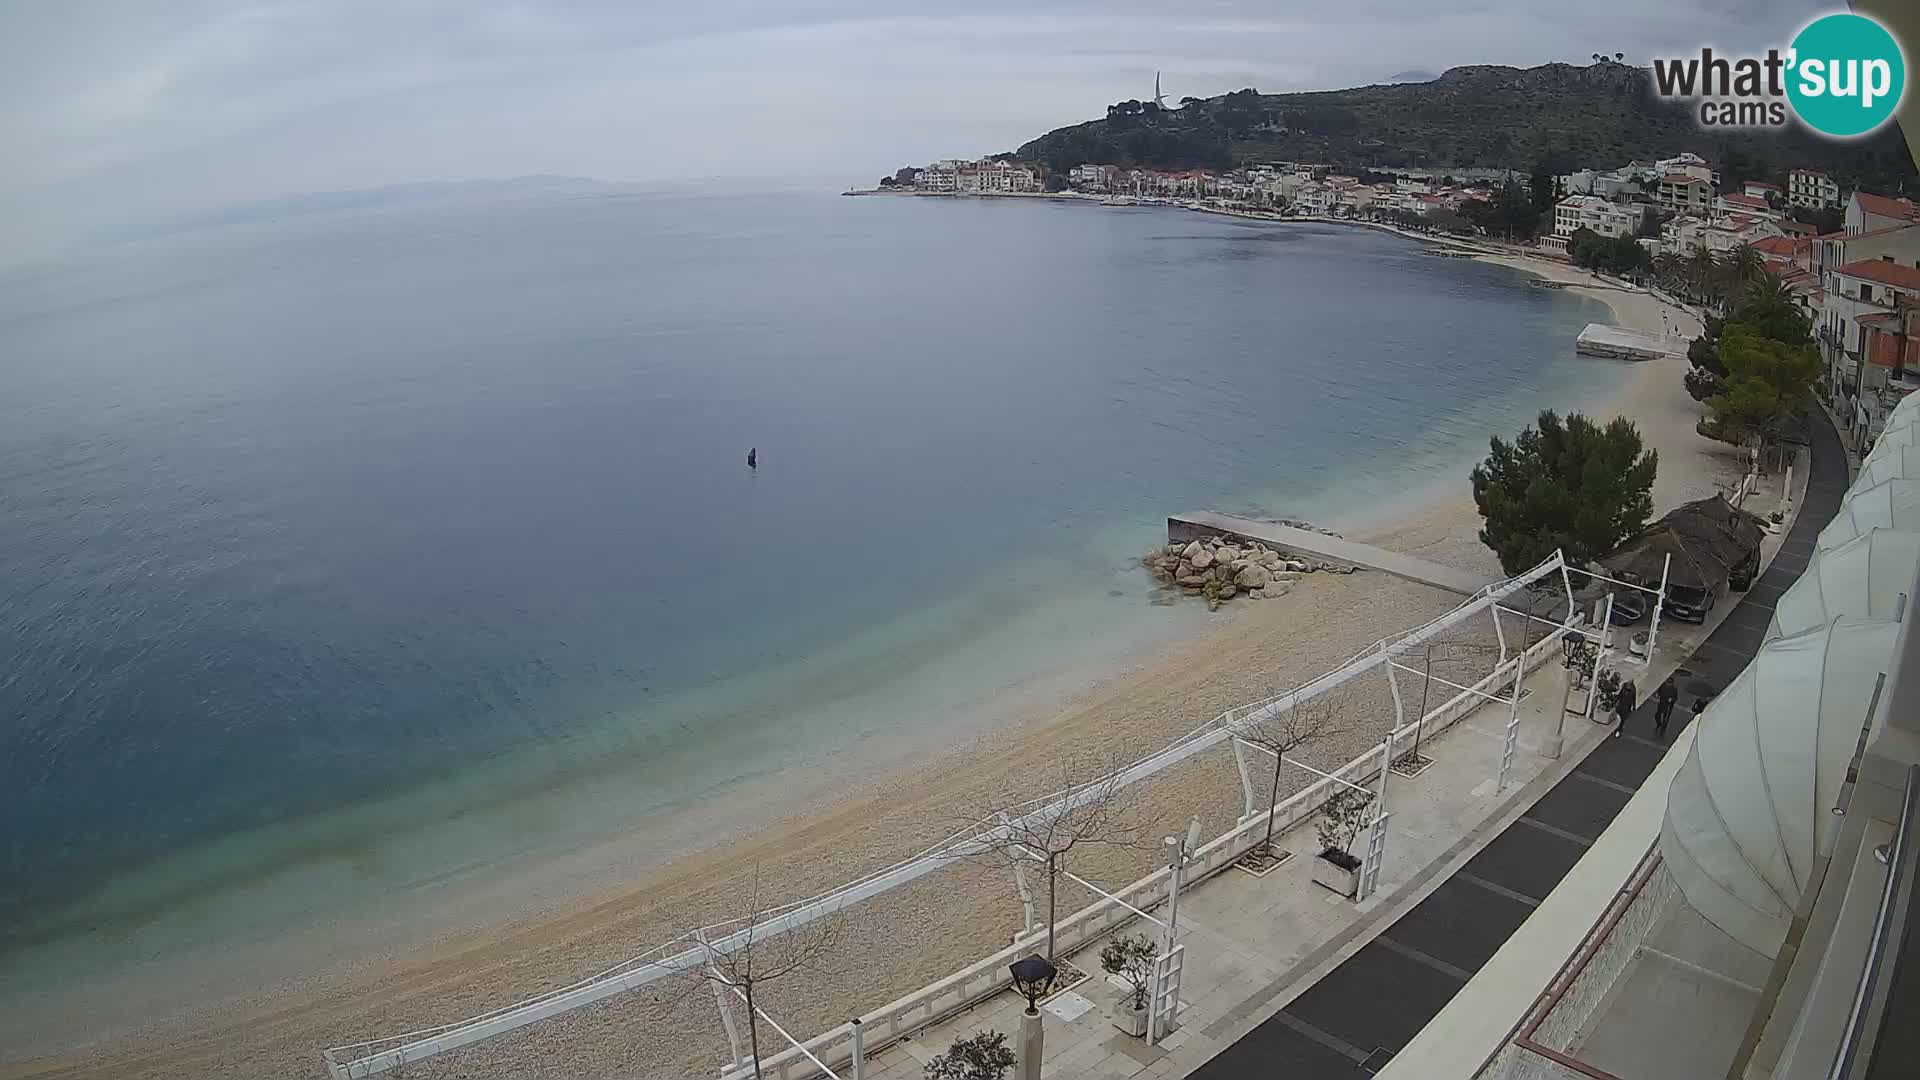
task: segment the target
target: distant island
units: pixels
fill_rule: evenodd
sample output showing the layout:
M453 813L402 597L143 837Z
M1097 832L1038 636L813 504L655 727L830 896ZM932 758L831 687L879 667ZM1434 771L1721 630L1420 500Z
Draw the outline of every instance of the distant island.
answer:
M1404 72L1391 83L1323 92L1264 94L1250 88L1210 98L1181 98L1177 106L1133 99L1109 105L1106 117L1056 129L1004 156L1061 174L1086 162L1162 169L1223 169L1269 161L1315 161L1346 171L1397 165L1409 168L1478 167L1563 173L1587 161L1656 160L1694 151L1717 163L1725 181L1774 176L1794 167L1820 168L1845 186L1897 192L1912 186L1914 171L1896 124L1859 143L1826 142L1803 131L1717 133L1700 128L1689 110L1653 97L1650 70L1597 55L1592 65L1548 64L1530 68L1478 65L1453 68L1426 82L1401 81L1422 72Z

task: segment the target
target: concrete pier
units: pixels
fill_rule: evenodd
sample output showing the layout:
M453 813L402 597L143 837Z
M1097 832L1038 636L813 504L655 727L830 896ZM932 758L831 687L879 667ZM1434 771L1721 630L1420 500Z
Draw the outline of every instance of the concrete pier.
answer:
M1283 525L1209 512L1195 512L1168 517L1168 542L1182 542L1220 535L1261 542L1276 550L1324 562L1375 570L1469 597L1496 580L1421 559L1350 540Z
M1576 352L1580 354L1635 361L1654 360L1685 349L1687 342L1683 337L1658 334L1605 324L1594 323L1588 325L1576 338Z

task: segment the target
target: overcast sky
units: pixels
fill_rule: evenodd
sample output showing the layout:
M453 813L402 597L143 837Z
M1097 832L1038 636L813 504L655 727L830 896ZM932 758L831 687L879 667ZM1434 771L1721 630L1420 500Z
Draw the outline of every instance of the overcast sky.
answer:
M899 164L1006 150L1054 126L1097 116L1109 101L1150 95L1156 68L1170 97L1210 95L1249 85L1265 91L1336 88L1467 63L1534 64L1623 50L1633 61L1713 45L1745 49L1780 43L1811 14L1841 5L1810 0L1367 0L1105 0L1096 4L1049 0L677 0L551 0L543 3L496 0L4 0L0 18L0 243L28 243L159 212L293 193L432 179L559 173L623 180L802 175L866 182Z

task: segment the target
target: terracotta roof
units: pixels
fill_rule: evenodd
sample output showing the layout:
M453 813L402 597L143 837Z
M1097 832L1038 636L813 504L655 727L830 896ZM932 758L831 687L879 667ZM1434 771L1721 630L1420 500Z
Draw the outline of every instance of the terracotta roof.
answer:
M1858 325L1871 329L1897 329L1899 316L1893 313L1883 313L1856 317L1855 321Z
M1678 173L1669 173L1662 176L1662 183L1680 183L1684 184L1699 183L1709 183L1705 180L1688 174Z
M1862 211L1876 216L1903 219L1912 219L1916 213L1916 208L1909 200L1892 198L1864 192L1856 192L1855 196L1859 201Z
M1758 188L1775 191L1783 190L1777 185L1765 182L1753 181L1745 181L1742 188Z
M1779 226L1786 232L1809 237L1814 236L1817 232L1816 228L1811 225L1788 218L1778 221Z
M1792 258L1800 252L1802 244L1784 236L1769 236L1753 242L1751 246L1760 254L1788 258Z
M1764 198L1743 194L1728 194L1721 197L1722 201L1737 206L1741 206L1764 211L1772 209Z
M1849 263L1839 268L1836 273L1868 280L1910 290L1920 291L1920 268L1877 259L1868 259Z

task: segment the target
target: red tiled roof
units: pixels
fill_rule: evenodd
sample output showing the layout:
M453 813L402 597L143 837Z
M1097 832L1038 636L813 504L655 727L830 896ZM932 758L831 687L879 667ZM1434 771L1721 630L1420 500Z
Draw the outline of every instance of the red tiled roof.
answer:
M1892 198L1865 192L1856 192L1855 196L1859 201L1862 211L1876 216L1903 219L1910 219L1916 215L1916 208L1909 200Z
M1783 190L1777 185L1765 182L1751 181L1745 181L1742 188L1758 188L1775 191Z
M1897 328L1899 317L1896 313L1884 313L1856 317L1855 321L1858 325L1871 329L1886 328L1890 329Z
M1743 194L1729 194L1721 197L1722 201L1737 206L1741 206L1759 210L1770 210L1771 208L1764 198Z
M1670 173L1662 177L1662 183L1678 183L1682 184L1707 183L1708 181L1688 174L1676 173Z
M1839 268L1835 273L1860 278L1904 289L1920 291L1920 268L1878 259L1867 259L1849 263Z
M1818 233L1814 226L1788 218L1778 221L1779 226L1788 233L1811 237Z
M1753 242L1751 246L1754 250L1764 255L1791 258L1798 254L1801 249L1801 244L1787 237L1781 236L1769 236Z

